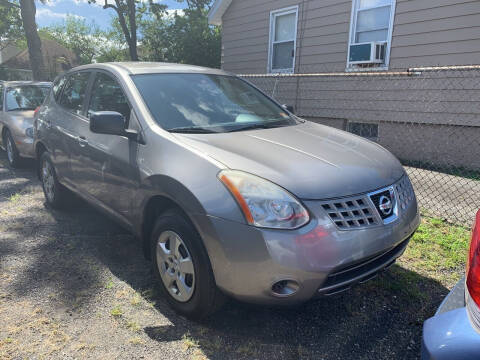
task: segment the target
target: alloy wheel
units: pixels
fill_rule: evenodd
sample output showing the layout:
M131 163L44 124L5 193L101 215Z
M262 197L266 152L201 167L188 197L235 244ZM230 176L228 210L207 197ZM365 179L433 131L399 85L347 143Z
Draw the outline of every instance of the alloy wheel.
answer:
M7 136L6 139L6 147L7 157L9 162L12 163L14 162L14 152L13 145L9 136Z
M53 173L53 169L49 161L45 160L44 159L42 166L42 179L43 185L47 199L49 202L53 202L55 193L54 192L55 181Z
M157 241L156 250L157 265L162 281L170 295L176 300L180 302L188 302L193 295L195 284L195 271L191 255L185 243L179 235L172 231L163 231L160 235Z

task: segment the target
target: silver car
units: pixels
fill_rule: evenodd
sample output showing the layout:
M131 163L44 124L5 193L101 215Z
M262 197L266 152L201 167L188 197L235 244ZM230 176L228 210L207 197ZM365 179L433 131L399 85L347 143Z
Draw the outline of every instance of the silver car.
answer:
M248 302L279 305L297 304L316 297L332 295L371 278L394 263L403 252L419 224L419 216L415 195L409 179L399 161L389 152L377 144L348 133L300 119L246 81L224 71L184 65L152 63L113 63L88 65L76 68L55 80L52 91L37 114L35 125L35 147L46 200L50 206L68 205L69 192L74 192L116 220L137 235L158 279L167 300L176 311L193 318L204 317L216 310L226 295Z
M423 328L422 347L422 360L478 360L480 356L480 210L476 215L472 232L470 248L465 275L456 285L444 300L433 317L425 321Z
M14 167L18 165L22 157L33 158L35 155L33 143L33 119L34 111L42 104L50 89L51 83L45 82L19 81L11 81L7 82L0 82L0 133L3 146L7 153L7 158L10 166Z

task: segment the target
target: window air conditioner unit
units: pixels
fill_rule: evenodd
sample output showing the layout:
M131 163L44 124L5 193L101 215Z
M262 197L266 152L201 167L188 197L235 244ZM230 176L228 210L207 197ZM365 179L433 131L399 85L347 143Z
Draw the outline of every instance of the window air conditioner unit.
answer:
M350 45L349 64L381 64L385 62L385 58L387 43L385 42L370 42L366 43L359 43Z

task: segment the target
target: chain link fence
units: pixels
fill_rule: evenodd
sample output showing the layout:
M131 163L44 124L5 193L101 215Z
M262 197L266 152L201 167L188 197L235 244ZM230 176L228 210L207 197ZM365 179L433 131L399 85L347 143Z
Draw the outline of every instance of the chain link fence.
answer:
M396 155L403 163L414 185L421 210L425 214L442 218L454 223L470 225L476 212L480 207L480 66L422 67L399 71L381 72L321 72L297 74L258 74L241 76L281 103L293 106L297 115L314 122L339 128L376 141Z

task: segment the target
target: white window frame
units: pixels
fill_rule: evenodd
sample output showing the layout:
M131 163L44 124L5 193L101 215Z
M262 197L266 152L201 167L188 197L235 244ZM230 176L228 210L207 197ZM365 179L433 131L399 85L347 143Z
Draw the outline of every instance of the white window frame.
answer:
M270 24L269 33L270 31L269 40L268 58L267 73L295 73L296 57L296 53L297 51L296 46L297 42L298 20L298 12L299 8L298 5L290 7L276 10L270 12ZM274 44L284 43L286 42L290 42L293 40L294 44L293 49L294 52L292 68L286 69L272 69L273 63L273 55L274 53L273 48ZM276 18L280 16L288 15L291 14L295 14L295 32L294 39L292 39L281 41L274 41L275 37Z
M360 0L352 0L352 6L350 26L349 42L348 46L347 57L347 64L346 71L359 71L363 70L367 71L378 70L388 70L389 67L392 38L396 6L396 0L390 0L390 4L391 8L388 31L387 38L387 42L385 54L385 63L373 68L370 67L366 68L357 67L350 63L350 49L351 45L356 44L355 38L356 34L357 20L359 9ZM384 7L387 5L380 5L361 9L364 10L374 9Z

